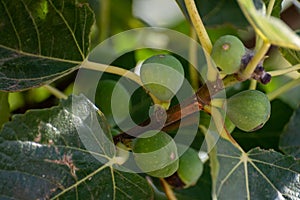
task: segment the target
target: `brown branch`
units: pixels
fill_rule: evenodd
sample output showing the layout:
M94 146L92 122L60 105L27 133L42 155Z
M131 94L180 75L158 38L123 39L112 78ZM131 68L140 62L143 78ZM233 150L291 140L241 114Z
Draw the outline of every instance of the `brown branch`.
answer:
M188 98L181 103L172 107L165 112L160 108L156 109L154 113L150 117L150 118L138 125L132 128L125 132L121 133L113 138L115 145L119 142L124 142L125 140L132 139L149 130L173 130L177 128L179 124L180 120L185 120L185 124L189 125L192 122L196 122L195 120L191 120L189 117L193 114L203 109L205 105L210 105L211 97L218 93L219 91L223 89L222 79L217 78L217 81L213 82L207 82L206 84L199 88L195 95Z

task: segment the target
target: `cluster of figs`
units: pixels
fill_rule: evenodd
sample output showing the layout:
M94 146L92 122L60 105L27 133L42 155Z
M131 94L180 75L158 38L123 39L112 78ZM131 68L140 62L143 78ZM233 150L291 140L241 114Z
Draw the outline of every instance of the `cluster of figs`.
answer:
M133 157L138 167L147 174L154 177L165 178L169 184L175 188L186 188L196 184L203 171L203 162L195 149L178 144L176 144L171 136L165 132L158 130L149 130L131 141L130 148L133 153ZM165 54L161 55L155 55L145 60L142 65L140 71L140 77L144 88L150 93L162 102L170 102L171 100L181 87L184 80L184 69L180 61L170 54ZM254 131L262 127L266 122L270 115L270 103L267 97L263 92L256 90L244 90L226 99L226 118L238 128L246 132ZM246 49L241 41L236 37L231 35L227 35L219 38L214 44L211 55L212 59L222 74L231 74L238 73L243 65L242 61L245 57Z

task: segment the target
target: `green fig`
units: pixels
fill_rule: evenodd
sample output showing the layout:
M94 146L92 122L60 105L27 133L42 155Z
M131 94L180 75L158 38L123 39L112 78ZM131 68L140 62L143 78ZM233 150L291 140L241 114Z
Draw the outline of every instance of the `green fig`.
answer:
M166 54L164 55L156 55L149 58L144 61L141 67L140 72L141 81L146 89L164 103L170 101L177 92L181 86L183 82L184 78L184 71L183 67L179 61L174 57L170 55Z
M187 188L196 184L198 180L202 174L203 170L203 163L199 157L197 151L192 148L186 147L184 148L187 148L185 152L180 156L179 161L179 166L177 172L172 175L172 176L165 178L168 183L173 187L180 189L181 188ZM178 145L178 150L183 149L184 145Z
M188 148L186 152L179 158L179 167L177 171L178 175L180 178L185 184L184 188L186 188L196 184L196 183L200 177L203 171L203 164L198 155L198 152L195 150L191 148Z
M119 124L127 118L131 104L130 103L130 95L128 91L127 91L125 87L116 81L112 80L101 80L98 85L95 98L95 103L96 105L104 114L109 123L112 127L116 125L117 124ZM125 102L129 102L129 104L127 103ZM114 106L113 110L112 106Z
M222 73L229 74L230 74L234 73L238 71L240 67L242 57L245 53L246 51L244 46L240 39L234 36L230 35L226 35L221 37L214 43L212 51L211 56L215 63L222 71Z
M253 131L258 129L262 127L270 117L271 107L270 102L265 94L259 91L255 90L247 90L236 94L229 98L227 102L227 115L230 120L240 129L247 132Z
M170 136L164 132L160 131L151 130L141 135L141 137L135 139L132 144L132 149L135 161L138 167L144 172L152 176L157 177L166 177L172 175L178 168L178 163L179 163L178 159L177 148L175 143L171 136Z

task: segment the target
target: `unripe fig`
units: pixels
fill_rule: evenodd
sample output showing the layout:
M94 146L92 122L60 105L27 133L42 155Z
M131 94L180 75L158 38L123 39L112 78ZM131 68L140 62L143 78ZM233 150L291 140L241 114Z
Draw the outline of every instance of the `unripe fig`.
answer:
M193 185L197 182L203 171L203 164L198 155L198 152L191 148L188 148L186 152L179 158L179 167L177 171L178 175L180 178L185 184L184 188L186 188Z
M196 183L200 177L203 171L203 163L199 157L197 151L191 148L187 148L186 146L187 150L180 156L179 161L179 167L176 173L169 177L165 178L168 183L172 186L176 188L187 188L191 186L196 184ZM178 145L179 150L183 148L184 146L182 145Z
M140 72L140 76L145 88L148 90L160 100L165 102L170 101L182 85L184 78L184 70L180 62L174 57L166 54L167 55L156 55L151 57L144 61L141 67Z
M144 172L152 176L157 177L166 177L172 175L178 168L178 163L179 163L178 159L177 148L175 143L171 136L170 136L164 132L160 131L158 132L154 130L145 133L140 136L142 137L137 138L133 141L132 148L134 159L138 167Z
M269 101L266 95L260 91L254 90L246 90L234 95L228 99L227 104L227 115L232 122L240 129L248 132L256 130L262 127L270 117L270 112L271 106Z
M130 95L128 91L127 91L125 87L116 81L112 80L101 80L98 85L96 94L95 98L95 102L97 106L104 114L106 118L111 126L116 126L114 125L119 124L127 118L131 104L130 103ZM129 102L129 104L127 103L125 102ZM112 110L112 106L114 107Z
M246 51L244 46L240 39L234 36L230 35L227 35L220 37L215 43L212 50L211 56L215 63L222 71L222 73L229 74L235 73L239 70L241 62L241 60Z

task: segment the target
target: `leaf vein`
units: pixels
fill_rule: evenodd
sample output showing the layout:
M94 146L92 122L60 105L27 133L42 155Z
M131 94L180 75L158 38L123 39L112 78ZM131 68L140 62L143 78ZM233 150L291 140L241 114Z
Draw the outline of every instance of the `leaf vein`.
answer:
M28 7L25 3L24 0L21 0L23 5L25 8L25 9L30 17L30 19L31 19L34 26L34 28L36 32L37 37L38 49L38 54L41 54L41 45L40 34L38 28L38 27L34 18L32 15L32 14Z
M20 35L19 35L17 30L13 21L13 19L6 5L3 1L3 0L1 1L5 9L6 13L8 16L10 20L10 22L16 35L18 42L19 49L22 49L22 47Z

